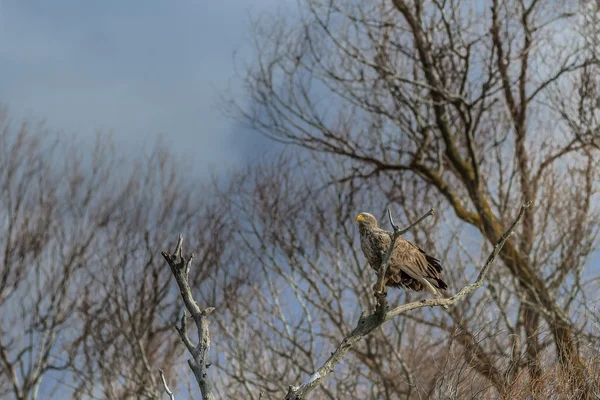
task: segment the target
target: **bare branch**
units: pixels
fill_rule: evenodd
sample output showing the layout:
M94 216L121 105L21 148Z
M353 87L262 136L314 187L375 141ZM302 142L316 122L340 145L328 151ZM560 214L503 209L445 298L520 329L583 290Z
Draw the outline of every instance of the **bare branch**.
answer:
M202 311L193 298L189 284L189 278L190 266L193 259L193 253L187 260L182 254L182 248L183 238L180 233L174 254L170 254L163 251L161 253L169 265L179 287L181 296L196 325L199 341L196 347L193 345L186 332L185 313L181 321L181 328L176 328L180 336L186 347L192 356L188 363L195 376L203 396L204 400L214 400L210 382L207 377L207 369L210 364L207 360L208 351L210 347L209 324L208 315L214 311L215 307L208 307Z
M381 318L378 311L366 317L361 315L357 325L352 332L347 335L332 354L318 370L310 377L309 381L298 387L289 386L285 400L300 400L320 385L328 374L332 372L334 367L340 362L353 345L387 321L407 311L428 306L441 306L453 304L461 298L471 293L478 288L482 286L484 279L492 263L504 245L506 241L513 233L517 225L521 219L526 208L529 207L530 203L523 204L515 220L506 232L501 236L480 272L478 277L475 282L462 288L456 295L446 299L435 298L422 300L413 302L400 306L389 312L385 313L384 318Z
M175 396L173 392L173 391L170 390L168 386L162 369L159 369L159 372L163 385L165 391L170 398L171 400L175 400Z
M396 236L400 236L406 233L421 222L426 218L433 215L434 213L434 209L432 208L424 215L415 222L411 224L406 228L397 232L396 233L396 228L394 234ZM391 222L393 222L391 219L391 213L389 213L390 219ZM389 212L389 208L388 211Z

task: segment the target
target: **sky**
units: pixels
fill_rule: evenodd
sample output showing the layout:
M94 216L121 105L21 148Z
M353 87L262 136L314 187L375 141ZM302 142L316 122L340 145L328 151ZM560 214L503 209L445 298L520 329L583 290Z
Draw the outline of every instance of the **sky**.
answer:
M218 107L220 94L228 90L243 102L244 98L235 66L252 59L251 19L266 12L292 10L293 0L218 1L186 0L169 1L159 0L130 1L114 0L87 2L72 0L0 0L0 103L8 108L12 119L30 118L46 120L47 127L91 142L97 130L112 132L117 146L128 152L146 148L161 134L175 155L191 159L195 173L202 174L219 167L236 165L261 152L270 142L249 133Z

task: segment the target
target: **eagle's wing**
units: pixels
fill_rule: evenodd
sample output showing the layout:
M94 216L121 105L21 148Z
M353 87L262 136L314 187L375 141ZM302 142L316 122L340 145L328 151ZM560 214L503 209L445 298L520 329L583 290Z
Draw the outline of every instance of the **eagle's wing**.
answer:
M427 287L431 284L436 288L444 290L447 289L447 285L441 278L439 274L442 269L439 260L432 257L428 257L424 251L406 240L399 238L395 244L390 267L394 271L403 271L412 278L421 282ZM435 288L429 291L435 292Z
M442 268L440 260L427 254L423 249L417 247L421 253L425 256L426 260L430 266L432 266L438 273L442 272L443 268Z

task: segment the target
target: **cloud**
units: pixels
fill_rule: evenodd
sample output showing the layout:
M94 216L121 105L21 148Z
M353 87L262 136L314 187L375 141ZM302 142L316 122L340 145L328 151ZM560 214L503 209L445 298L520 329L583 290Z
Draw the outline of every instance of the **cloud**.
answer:
M0 5L0 57L4 77L0 81L1 100L7 104L14 117L46 118L50 128L73 133L85 139L93 137L97 129L112 130L119 145L131 152L161 133L174 152L191 156L198 171L203 173L210 166L229 166L246 157L232 157L231 148L237 125L214 106L218 92L227 88L234 73L233 54L235 50L248 51L249 15L276 8L280 3L274 0L255 1L251 9L241 1L208 2L185 0L171 3L157 0L126 2L112 0L82 4L75 0L21 2L4 0Z

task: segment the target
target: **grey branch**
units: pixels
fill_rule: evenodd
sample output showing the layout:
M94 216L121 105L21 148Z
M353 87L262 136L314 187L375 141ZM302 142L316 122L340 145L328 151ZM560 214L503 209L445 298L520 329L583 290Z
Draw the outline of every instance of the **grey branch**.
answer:
M214 311L215 307L208 307L202 311L193 298L189 284L189 278L190 266L193 259L193 253L186 259L182 254L182 246L183 238L180 234L174 253L170 254L163 251L161 253L169 265L179 287L181 296L187 309L195 323L198 334L199 342L195 347L187 334L186 316L185 311L181 321L181 327L175 327L181 339L188 351L192 356L188 363L193 372L201 391L204 400L215 400L207 373L209 363L207 357L210 346L209 325L208 315Z
M332 372L334 367L340 362L353 345L387 321L399 315L411 310L428 306L445 306L452 305L461 298L471 293L481 286L489 268L507 240L513 233L525 210L531 203L527 203L521 206L520 210L514 222L509 228L499 239L480 272L475 282L464 287L456 294L449 298L442 298L426 299L405 304L383 314L383 318L379 313L379 309L372 314L367 316L361 315L357 325L343 340L332 354L318 370L310 377L309 381L297 387L290 386L285 400L298 400L305 399L306 395L321 385L326 376ZM394 228L395 234L400 231ZM423 217L410 227L421 221Z
M375 287L375 296L377 299L377 307L376 312L382 320L385 318L387 307L385 283L385 276L390 262L390 258L397 240L400 236L406 233L426 218L434 214L434 210L433 208L415 222L409 225L407 228L401 229L394 222L390 208L388 208L388 218L393 229L393 233L390 245L382 261L378 274L378 278Z
M408 232L414 227L424 220L426 218L434 214L434 209L432 208L424 215L418 219L418 220L411 224L406 228L400 230L398 226L394 225L390 209L388 207L388 216L390 220L390 222L394 230L394 236L400 236Z
M159 372L163 385L165 391L168 395L170 399L171 400L175 400L175 397L173 391L170 390L168 386L165 378L164 373L162 369L159 369Z

